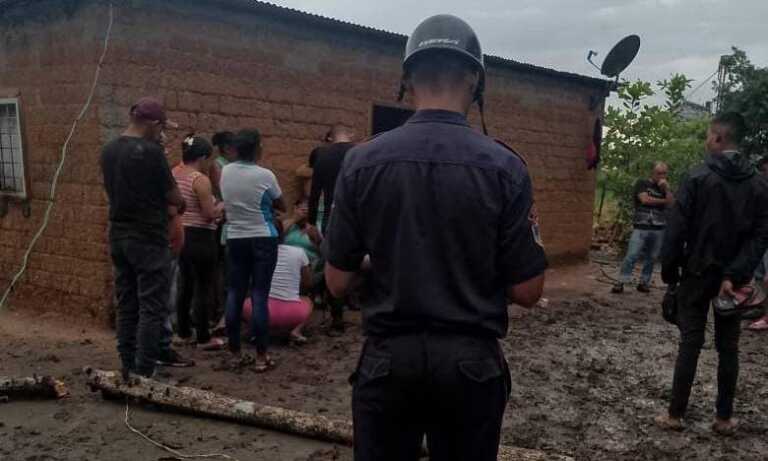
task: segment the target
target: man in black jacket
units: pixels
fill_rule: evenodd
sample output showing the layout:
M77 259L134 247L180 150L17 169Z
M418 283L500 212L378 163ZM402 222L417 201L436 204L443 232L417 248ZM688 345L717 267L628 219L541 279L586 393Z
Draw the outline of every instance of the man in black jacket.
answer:
M655 419L657 424L666 429L683 429L682 419L686 410L700 351L703 345L710 300L719 295L733 295L734 288L748 283L768 246L768 181L757 173L747 157L737 150L745 132L745 122L739 114L727 113L713 119L707 138L708 156L703 164L693 169L681 186L669 220L662 255L662 279L669 285L680 284L677 293L678 312L677 319L681 337L674 375L672 397L668 413ZM732 433L737 426L732 413L738 373L738 345L740 330L740 317L722 317L715 314L715 345L719 355L717 411L713 430L719 433Z

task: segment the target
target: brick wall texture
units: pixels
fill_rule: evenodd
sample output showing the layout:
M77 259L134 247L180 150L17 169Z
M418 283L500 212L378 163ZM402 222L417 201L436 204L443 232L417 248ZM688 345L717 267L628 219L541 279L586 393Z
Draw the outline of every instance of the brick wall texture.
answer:
M398 86L402 44L333 27L302 24L290 19L257 14L237 2L190 0L133 0L116 7L112 38L93 104L79 125L63 169L51 222L30 257L28 270L11 299L13 307L53 310L105 319L112 306L111 273L107 243L107 209L98 162L100 146L125 128L129 106L142 95L159 96L180 128L171 133L172 162L178 161L180 139L189 131L208 136L222 129L258 128L264 136L265 166L274 170L290 199L300 192L294 173L332 123L352 125L361 136L370 134L372 105L393 104ZM40 223L63 142L88 93L106 27L108 12L102 1L26 1L0 21L0 92L15 89L22 97L32 215L25 219L18 204L11 204L8 215L0 219L0 289L4 289L21 263L23 252ZM584 257L590 244L595 177L585 169L584 155L591 138L593 124L603 106L590 111L590 99L604 94L599 88L580 82L503 66L489 68L486 116L490 132L522 153L530 165L546 249L554 261ZM476 112L470 118L479 126Z

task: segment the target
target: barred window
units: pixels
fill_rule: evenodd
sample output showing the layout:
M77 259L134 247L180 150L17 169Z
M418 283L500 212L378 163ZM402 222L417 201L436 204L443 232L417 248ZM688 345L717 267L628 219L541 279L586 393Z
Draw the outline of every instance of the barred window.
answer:
M0 98L0 196L4 195L22 198L26 198L26 190L24 166L24 153L22 144L19 108L19 100L15 98L5 99Z

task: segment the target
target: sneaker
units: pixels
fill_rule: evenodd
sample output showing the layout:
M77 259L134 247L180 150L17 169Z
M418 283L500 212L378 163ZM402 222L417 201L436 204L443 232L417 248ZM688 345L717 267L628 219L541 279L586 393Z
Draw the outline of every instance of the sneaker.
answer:
M643 293L650 293L650 288L647 284L643 283L640 283L637 287L637 291Z
M623 283L617 283L612 287L611 292L611 293L615 294L619 294L624 292L624 287Z
M174 367L183 368L187 367L191 367L195 366L194 360L183 358L176 350L171 349L167 357L162 358L156 361L157 366Z

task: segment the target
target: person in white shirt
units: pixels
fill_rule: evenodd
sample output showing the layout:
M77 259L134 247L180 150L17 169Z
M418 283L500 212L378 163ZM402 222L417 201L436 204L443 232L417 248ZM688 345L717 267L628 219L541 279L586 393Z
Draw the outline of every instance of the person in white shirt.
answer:
M281 189L273 172L258 165L262 157L261 136L257 130L242 130L235 138L239 159L223 168L221 186L227 221L227 242L230 276L226 307L226 327L229 339L229 348L236 362L251 362L251 357L241 355L241 336L240 326L242 315L242 307L249 290L254 312L250 323L249 341L256 346L257 355L254 368L258 372L266 371L276 365L268 355L269 337L269 313L267 303L272 277L278 258L278 233L275 223L274 210L286 211Z

